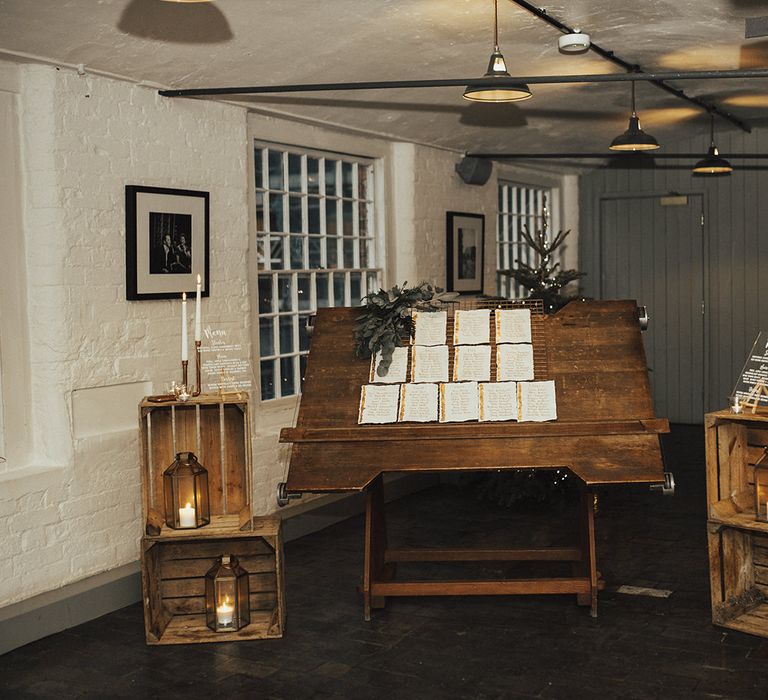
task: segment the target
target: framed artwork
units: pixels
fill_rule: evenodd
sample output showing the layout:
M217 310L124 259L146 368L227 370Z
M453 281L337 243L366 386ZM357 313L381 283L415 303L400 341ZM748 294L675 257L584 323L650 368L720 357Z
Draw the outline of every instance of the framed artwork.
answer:
M202 296L209 296L209 192L139 186L126 186L126 299L131 300L178 298L182 292L195 293L197 274L201 276Z
M484 245L484 215L458 212L447 212L447 271L446 290L462 293L483 294Z

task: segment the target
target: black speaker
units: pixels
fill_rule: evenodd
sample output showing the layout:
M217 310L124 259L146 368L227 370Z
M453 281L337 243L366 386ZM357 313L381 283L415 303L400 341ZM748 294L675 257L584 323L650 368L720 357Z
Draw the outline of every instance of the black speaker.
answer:
M484 159L468 157L464 157L455 167L456 172L466 184L473 185L484 185L490 177L494 163L489 159Z

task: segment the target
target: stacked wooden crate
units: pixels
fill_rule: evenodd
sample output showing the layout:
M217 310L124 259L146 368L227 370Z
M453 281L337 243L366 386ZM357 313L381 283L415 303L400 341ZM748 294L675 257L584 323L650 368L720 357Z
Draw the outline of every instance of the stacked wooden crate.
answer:
M224 641L281 637L285 620L282 546L280 520L272 517L253 518L251 509L252 477L248 401L228 400L214 396L196 398L183 403L154 403L144 400L140 405L143 507L146 534L142 539L141 558L146 638L148 644L167 644ZM173 462L178 452L193 452L208 471L211 523L198 529L173 529L164 524L163 473ZM251 623L236 632L214 632L205 625L204 575L222 555L235 555L249 575Z
M768 521L757 521L755 511L754 466L768 444L768 415L747 412L738 414L726 410L707 414L705 423L706 437L708 522L712 614L715 624L768 638Z

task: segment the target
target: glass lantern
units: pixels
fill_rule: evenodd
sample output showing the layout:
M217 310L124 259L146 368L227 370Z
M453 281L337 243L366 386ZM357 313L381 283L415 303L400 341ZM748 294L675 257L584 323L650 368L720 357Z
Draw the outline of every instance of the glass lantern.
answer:
M763 454L760 459L756 462L754 470L755 496L755 504L756 520L764 522L768 522L768 447L766 447Z
M205 581L206 621L208 627L216 632L229 632L238 630L250 623L250 607L248 574L239 564L237 558L233 555L222 555L217 563L207 572Z
M167 526L174 529L195 529L210 523L210 514L208 480L207 470L197 461L197 457L192 452L181 452L176 454L176 459L164 472L163 481L165 508L165 521Z

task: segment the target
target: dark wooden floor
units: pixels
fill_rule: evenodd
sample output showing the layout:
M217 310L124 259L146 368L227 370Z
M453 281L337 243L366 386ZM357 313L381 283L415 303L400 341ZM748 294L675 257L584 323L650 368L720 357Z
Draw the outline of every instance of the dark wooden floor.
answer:
M678 495L666 499L642 489L612 489L601 494L598 518L598 558L609 589L600 595L599 616L595 621L568 596L493 598L396 599L366 624L355 591L362 562L362 518L356 518L286 546L288 627L283 640L173 647L148 647L144 645L141 608L138 604L0 657L0 698L281 698L418 699L435 698L768 698L768 641L712 626L710 620L705 527L703 440L700 428L676 427L668 442L668 459L678 479ZM478 543L567 542L573 531L564 507L532 527L527 524L531 514L494 506L455 486L443 486L401 500L389 508L391 544L452 546ZM626 595L615 591L622 584L673 590L668 599ZM512 564L474 566L488 577L523 571ZM443 575L466 576L466 565L435 565ZM430 573L416 568L413 575Z

